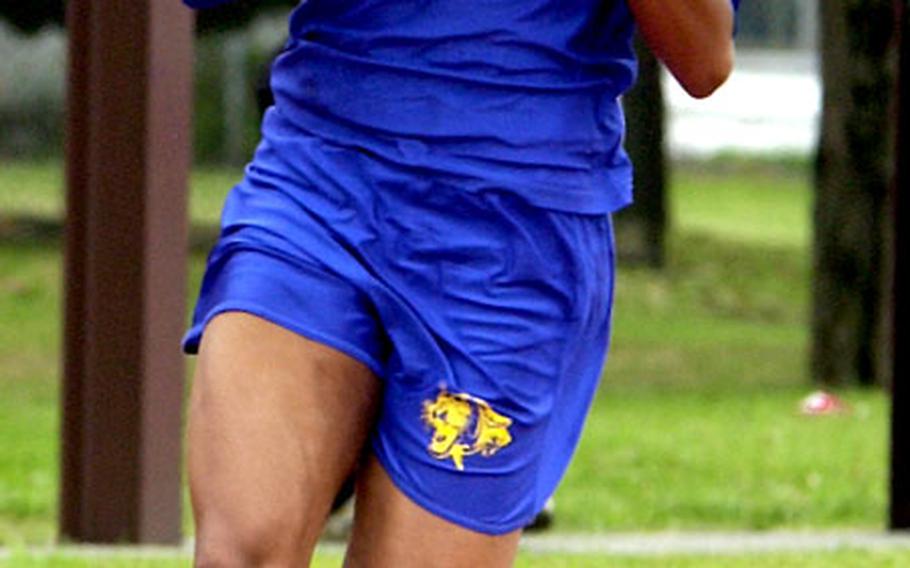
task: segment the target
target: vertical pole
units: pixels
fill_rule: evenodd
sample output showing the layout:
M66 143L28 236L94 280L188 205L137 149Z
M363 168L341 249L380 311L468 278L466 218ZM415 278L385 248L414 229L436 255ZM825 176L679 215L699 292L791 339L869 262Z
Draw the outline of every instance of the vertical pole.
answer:
M68 208L67 221L61 505L61 537L77 541L111 543L134 542L177 543L180 539L180 452L183 363L178 346L184 315L186 256L186 190L189 165L189 116L191 101L192 19L179 2L153 0L69 0L68 20L71 37L67 158Z
M634 164L634 186L636 190L636 206L623 211L617 216L616 230L631 260L642 261L653 267L662 267L665 260L665 238L668 228L667 164L665 143L666 115L660 64L639 35L634 42L639 62L639 75L637 83L622 100L628 123L633 125L628 131L625 145Z
M894 185L893 202L893 275L892 366L892 406L890 512L889 525L892 530L910 529L910 385L907 374L910 361L908 338L910 322L906 297L901 294L902 287L908 284L902 270L907 270L907 259L901 257L902 250L905 256L910 249L907 245L907 227L901 225L900 219L910 222L910 216L907 211L910 203L906 193L910 184L910 104L910 34L905 32L910 21L910 11L907 0L899 0L899 60L897 118L896 181Z
M87 212L88 146L85 140L89 125L89 59L88 54L90 19L88 2L84 0L70 0L67 7L67 20L69 40L69 65L67 99L66 174L66 226L64 250L64 338L62 400L62 433L60 507L60 533L67 537L79 534L80 514L78 504L81 484L82 428L82 390L85 369L83 323L86 319L85 294L86 222Z

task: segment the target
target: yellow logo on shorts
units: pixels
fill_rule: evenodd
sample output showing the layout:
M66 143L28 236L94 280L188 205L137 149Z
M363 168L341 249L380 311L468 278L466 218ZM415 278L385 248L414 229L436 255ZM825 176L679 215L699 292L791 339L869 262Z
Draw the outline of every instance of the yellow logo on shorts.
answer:
M512 443L512 437L508 429L512 425L512 420L494 411L487 402L469 395L452 393L443 390L433 402L428 400L423 403L422 420L434 432L428 447L429 454L440 460L451 458L457 470L464 470L463 457L478 454L488 457Z

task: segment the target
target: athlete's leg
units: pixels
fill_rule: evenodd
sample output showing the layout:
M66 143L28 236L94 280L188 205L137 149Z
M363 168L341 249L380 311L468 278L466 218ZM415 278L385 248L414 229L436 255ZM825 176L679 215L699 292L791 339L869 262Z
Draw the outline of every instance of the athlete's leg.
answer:
M492 568L507 567L513 564L520 536L520 530L498 536L488 535L463 528L430 513L418 506L396 488L375 457L370 457L360 475L358 482L354 527L345 563L345 568L421 568L429 566L436 568L475 567L482 566Z
M379 381L363 364L345 355L248 314L230 313L216 317L208 326L203 339L191 400L189 424L189 470L194 513L197 525L196 566L306 566L337 491L358 460L379 398Z

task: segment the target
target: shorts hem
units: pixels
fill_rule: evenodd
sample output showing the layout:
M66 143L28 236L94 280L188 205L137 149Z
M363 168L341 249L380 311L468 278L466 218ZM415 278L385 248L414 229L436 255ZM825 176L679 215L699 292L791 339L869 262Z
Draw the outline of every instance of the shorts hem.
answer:
M510 524L488 523L477 521L441 507L412 489L388 464L382 451L374 439L371 444L373 452L382 467L397 489L418 506L432 514L454 524L473 531L495 536L507 534L523 528L528 524L530 520Z
M193 355L197 354L205 328L216 316L229 312L242 312L257 316L312 341L325 345L357 360L368 367L373 373L382 379L382 367L377 360L358 347L348 342L323 333L312 330L288 318L252 303L232 301L218 304L207 312L205 319L200 323L193 325L183 338L182 347L184 353Z

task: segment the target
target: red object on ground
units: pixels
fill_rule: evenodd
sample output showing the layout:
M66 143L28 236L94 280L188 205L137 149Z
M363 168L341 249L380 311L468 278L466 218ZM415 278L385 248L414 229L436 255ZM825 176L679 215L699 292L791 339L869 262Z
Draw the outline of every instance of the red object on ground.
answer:
M801 414L816 416L821 415L837 414L846 411L846 405L837 397L830 393L822 391L815 391L802 400L800 407Z

